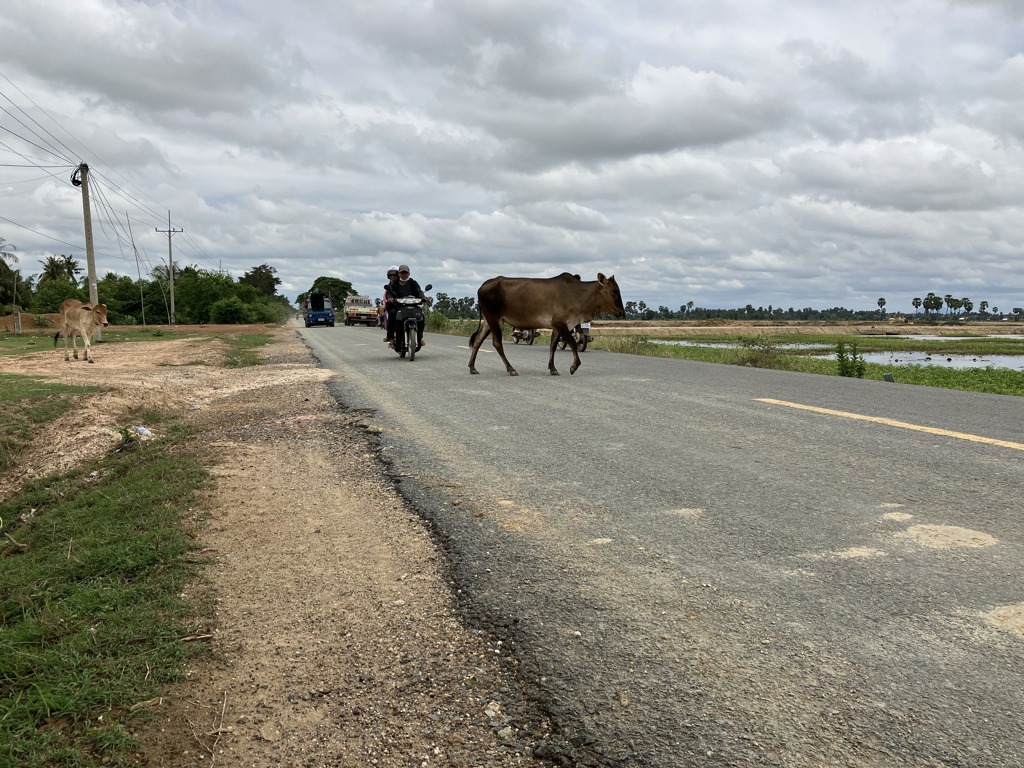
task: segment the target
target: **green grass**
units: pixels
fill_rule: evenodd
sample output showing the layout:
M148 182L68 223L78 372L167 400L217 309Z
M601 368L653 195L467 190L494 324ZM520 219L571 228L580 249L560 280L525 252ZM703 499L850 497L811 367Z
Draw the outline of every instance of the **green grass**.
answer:
M74 407L82 395L102 391L102 387L92 386L72 386L46 382L28 376L0 373L0 471L6 471L15 466L19 455L36 430L58 419Z
M769 368L825 375L839 375L839 366L836 359L815 358L781 349L779 343L793 343L793 336L733 337L734 347L681 346L657 343L648 337L632 336L596 336L590 348L615 352L717 363ZM864 379L881 381L886 373L892 374L897 382L960 390L1024 396L1024 373L1000 368L955 369L919 365L893 366L871 363L864 363ZM854 339L859 354L868 351L946 351L958 354L1022 354L1024 344L1021 340L975 339L955 347L956 341L940 347L925 347L932 342L900 338L859 336ZM848 337L813 336L801 335L796 338L796 343L822 343L823 348L834 353L838 341L852 342ZM722 336L711 336L710 340L718 343L730 340ZM990 341L1002 343L989 345Z
M0 501L0 768L124 766L134 763L140 744L131 733L152 715L146 702L158 697L167 684L182 680L188 662L209 652L204 643L185 640L209 632L211 594L201 572L204 561L198 541L201 524L191 510L211 481L206 466L211 461L174 414L144 407L124 414L120 441L107 457L70 473L37 480L15 497ZM0 373L0 461L11 467L33 435L55 428L85 398L103 388L54 385L26 376ZM224 366L258 364L258 348L274 340L269 334L217 334L227 343ZM2 338L8 354L37 351L28 336ZM105 333L105 341L147 340L157 334L133 330L126 335ZM134 425L159 426L156 439L139 442L130 427ZM188 335L183 332L161 332L163 338Z
M205 606L182 600L181 592L199 578L197 558L188 556L198 547L183 515L210 477L199 461L178 451L184 432L166 429L170 437L142 443L126 440L106 459L67 475L37 481L23 493L0 505L5 548L0 555L0 766L88 766L126 764L131 751L139 748L129 731L148 715L145 706L133 712L132 706L158 696L163 685L181 679L186 660L204 651L202 644L182 641L204 629L193 617L203 615Z
M0 355L15 355L54 349L54 336L57 328L35 328L26 330L18 336L8 331L0 332ZM165 339L185 338L191 335L184 330L176 331L140 327L136 329L112 331L108 329L102 332L102 340L93 343L97 346L108 343L151 341L155 338ZM57 341L56 349L63 350L63 338ZM79 340L78 347L83 346Z
M225 358L225 366L231 368L259 365L262 359L259 348L273 342L273 337L265 333L260 334L219 334L215 336L225 342L228 347Z
M715 363L767 368L825 375L840 375L835 353L838 343L855 344L857 353L889 351L914 351L982 356L1024 354L1024 340L983 337L947 340L925 340L910 336L849 336L821 334L767 334L754 336L711 334L654 337L602 335L598 332L587 349ZM893 366L871 363L864 363L864 379L882 381L885 374L892 374L896 382L968 391L1024 396L1024 373L992 367L977 369L953 369L921 365ZM468 337L477 328L477 321L452 321L442 332ZM655 343L660 340L679 340L683 338L688 342L724 344L728 346L684 346ZM781 348L783 344L817 345L817 350L790 350ZM544 346L549 343L549 336L540 336L534 344ZM832 358L816 358L809 356L824 351Z

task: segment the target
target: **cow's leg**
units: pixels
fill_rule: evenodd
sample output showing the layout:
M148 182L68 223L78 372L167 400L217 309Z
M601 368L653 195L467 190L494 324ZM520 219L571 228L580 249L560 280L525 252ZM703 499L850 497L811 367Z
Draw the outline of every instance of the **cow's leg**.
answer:
M572 342L571 335L568 330L568 326L564 325L559 326L553 323L552 328L552 334L549 349L549 371L551 375L560 375L555 366L554 361L555 351L560 340L570 343Z
M569 345L573 352L574 360L570 370L571 376L579 368L580 362L576 341L566 324L561 326L553 328L552 338L549 353L549 370L552 375L559 375L554 366L554 355L558 341L563 340Z
M492 333L492 342L495 349L506 366L507 373L512 376L517 376L518 374L516 370L508 360L504 352L500 321L499 319L494 327L493 325L491 329Z
M471 355L469 363L470 374L479 374L475 367L475 360L480 347L487 336L491 331L489 324L487 327L481 326L471 337L470 342L471 350Z
M86 361L90 363L94 363L91 351L91 335L86 333L82 333L83 345L83 356Z
M62 331L64 346L64 358L66 362L70 362L70 358L68 346L69 344L69 337L71 333L70 328L66 327L62 327Z

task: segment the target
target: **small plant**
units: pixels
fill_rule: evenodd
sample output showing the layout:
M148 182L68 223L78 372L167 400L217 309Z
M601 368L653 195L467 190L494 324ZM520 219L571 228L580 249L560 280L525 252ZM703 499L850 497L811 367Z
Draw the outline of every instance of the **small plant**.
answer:
M865 361L862 355L858 354L856 343L851 342L847 350L847 344L842 340L838 340L836 350L836 356L838 367L838 373L840 376L862 378L864 377L866 368Z
M33 321L36 326L44 328L52 326L51 318L46 316L38 315L33 315Z
M781 355L778 345L770 339L758 337L756 338L740 338L740 347L736 353L736 364L745 366L761 368L779 368Z
M451 321L439 311L427 309L425 313L425 329L435 332L445 332L451 325Z

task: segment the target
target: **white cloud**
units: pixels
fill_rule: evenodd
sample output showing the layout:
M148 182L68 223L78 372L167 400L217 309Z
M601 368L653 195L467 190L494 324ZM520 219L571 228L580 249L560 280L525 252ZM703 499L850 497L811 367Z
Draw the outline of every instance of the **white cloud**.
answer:
M1024 273L1015 266L1021 241L1024 147L1024 20L1017 3L908 0L871 8L816 1L725 0L714 3L471 0L251 3L105 0L9 0L0 10L5 59L0 71L0 236L17 245L29 266L53 252L84 256L80 195L68 182L73 164L88 161L103 199L94 216L129 216L149 266L165 258L167 213L187 232L173 240L180 261L239 275L261 262L273 265L293 296L322 274L340 275L373 294L388 263L409 261L422 279L451 295L472 295L480 281L495 274L615 273L626 297L656 306L872 306L884 294L888 309L909 309L911 297L934 290L1007 306L1024 304ZM98 269L136 273L108 222L96 229Z

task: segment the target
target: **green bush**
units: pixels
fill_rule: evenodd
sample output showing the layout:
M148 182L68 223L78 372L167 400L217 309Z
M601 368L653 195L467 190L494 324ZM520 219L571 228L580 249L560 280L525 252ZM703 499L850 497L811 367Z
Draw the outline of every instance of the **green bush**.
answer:
M847 352L847 345L843 340L839 340L836 349L836 356L838 368L838 372L840 376L849 377L864 378L866 368L865 361L862 355L858 354L857 346L855 342L851 342Z
M248 305L244 304L238 296L231 296L214 302L210 308L210 322L217 324L246 324L255 321Z

